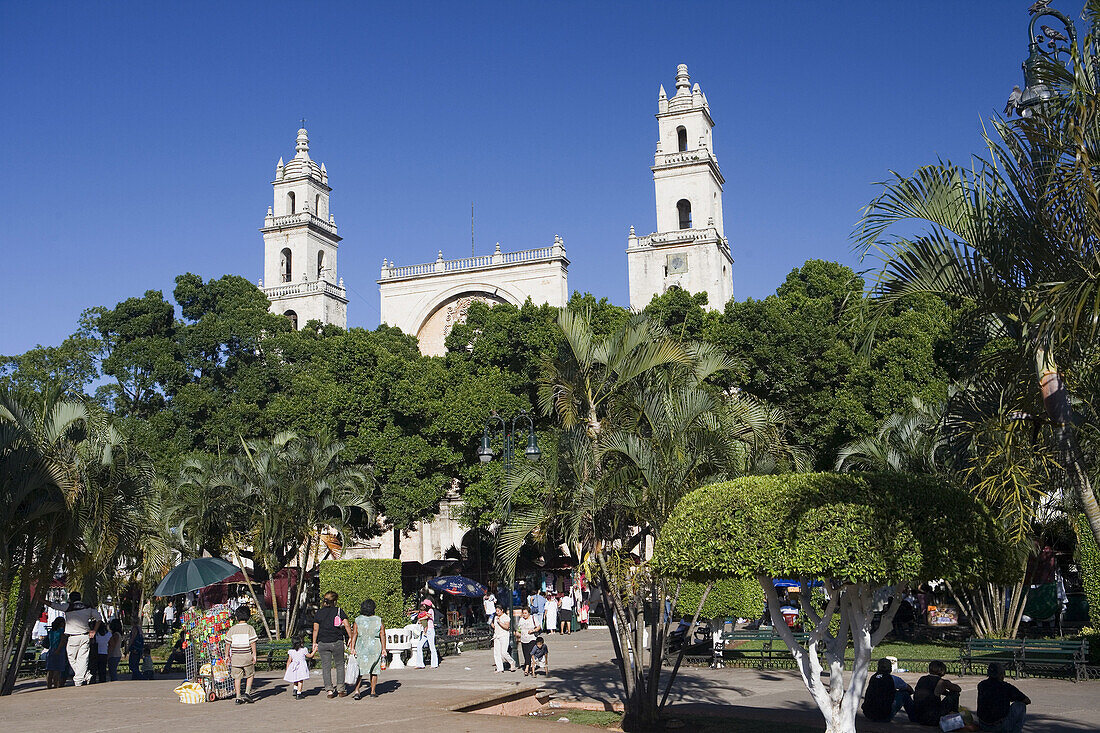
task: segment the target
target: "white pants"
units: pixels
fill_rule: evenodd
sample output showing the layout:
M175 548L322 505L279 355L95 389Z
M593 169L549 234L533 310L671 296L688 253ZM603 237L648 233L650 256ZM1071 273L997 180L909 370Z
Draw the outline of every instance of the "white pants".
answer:
M515 669L518 665L512 658L508 651L510 638L498 636L494 638L493 648L494 656L494 663L498 672L504 672L505 661L507 661L511 668Z
M78 686L91 683L92 676L88 670L90 647L90 640L88 634L80 634L69 637L66 647L67 656L74 673L74 684Z
M439 659L435 644L435 634L427 634L420 643L421 647L425 643L427 644L429 649L430 665L433 668L438 667Z

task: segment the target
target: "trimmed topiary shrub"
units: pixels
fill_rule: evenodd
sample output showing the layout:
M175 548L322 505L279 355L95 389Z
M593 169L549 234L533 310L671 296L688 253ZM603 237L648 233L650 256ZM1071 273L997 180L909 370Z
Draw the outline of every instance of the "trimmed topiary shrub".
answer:
M749 619L758 619L765 611L764 593L755 579L733 578L723 578L715 581L703 607L700 617L707 619L731 617L739 617ZM695 612L706 584L689 581L685 581L680 589L677 605L677 612L690 618ZM674 582L670 587L670 594L674 587Z
M1090 626L1094 628L1100 628L1100 549L1097 545L1085 516L1080 514L1077 525L1077 547L1076 556L1087 601Z
M327 560L320 563L319 576L320 594L333 590L339 595L338 604L352 618L358 615L361 602L370 597L377 605L377 613L388 628L403 626L408 622L402 614L401 561L396 559L360 559L356 560Z

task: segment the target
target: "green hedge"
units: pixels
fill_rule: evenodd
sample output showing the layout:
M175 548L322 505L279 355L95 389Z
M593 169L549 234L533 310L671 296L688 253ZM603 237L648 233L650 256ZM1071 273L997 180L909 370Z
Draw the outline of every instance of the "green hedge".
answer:
M836 578L884 584L926 578L967 579L1008 577L1012 556L994 516L962 488L929 477L898 474L842 474L820 473L747 477L694 490L681 500L666 523L655 548L654 564L663 575L701 582L726 577L750 578L760 574L770 577Z
M752 619L759 618L765 611L765 601L763 592L756 580L751 578L723 578L716 581L705 602L699 618L714 618L737 617ZM677 613L690 617L696 612L705 584L685 581L680 589L677 605ZM670 587L670 592L676 588L674 582Z
M401 561L396 559L364 559L360 560L329 560L321 562L319 572L320 594L333 591L339 595L338 604L352 618L358 615L361 602L369 597L375 601L378 614L387 627L404 626L407 622L402 613Z
M1078 537L1077 548L1077 560L1083 585L1087 600L1090 625L1094 628L1100 628L1100 549L1097 545L1085 516L1081 514L1078 519L1077 532Z

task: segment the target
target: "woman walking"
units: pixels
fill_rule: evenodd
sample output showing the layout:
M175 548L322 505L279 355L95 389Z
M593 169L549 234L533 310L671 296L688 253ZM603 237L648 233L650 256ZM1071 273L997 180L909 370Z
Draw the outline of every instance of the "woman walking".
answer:
M47 634L46 681L47 689L63 687L65 675L68 666L68 662L65 650L66 638L64 631L65 622L64 618L59 616L53 622Z
M360 672L360 676L355 686L353 699L360 700L363 694L360 688L363 678L369 676L370 697L377 698L376 686L383 659L386 653L384 624L379 616L375 615L376 605L372 599L367 599L362 602L359 615L355 618L351 633L350 644L355 653Z
M536 634L542 630L528 608L524 608L518 621L515 634L523 653L524 676L532 674L532 648L535 643Z

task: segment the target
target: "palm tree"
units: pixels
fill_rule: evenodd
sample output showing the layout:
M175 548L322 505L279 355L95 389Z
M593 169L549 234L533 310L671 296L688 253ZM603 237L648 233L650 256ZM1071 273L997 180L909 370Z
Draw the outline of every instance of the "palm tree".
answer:
M242 441L245 450L233 463L228 480L240 497L245 512L243 535L252 548L254 559L268 571L273 601L277 603L274 582L274 575L294 561L299 572L298 596L287 624L293 628L301 601L307 563L323 532L334 532L343 538L355 528L373 525L376 514L371 498L374 488L373 475L367 470L344 463L340 454L344 446L325 433L304 437L286 430L268 441ZM274 609L274 634L277 639L281 633L277 605Z
M1100 508L1074 428L1075 413L1065 379L1067 367L1096 336L1100 327L1100 245L1100 98L1095 87L1100 2L1090 0L1085 9L1093 30L1086 40L1084 52L1073 47L1074 74L1055 66L1045 69L1049 82L1063 92L1056 100L1029 118L993 121L994 135L985 134L990 160L976 159L969 169L949 163L922 167L910 176L896 175L866 208L855 236L863 255L876 251L884 263L873 289L872 322L884 315L895 302L913 293L929 293L970 305L978 322L994 335L1013 339L1033 376L1033 388L1041 398L1070 488L1084 510L1094 536L1100 539ZM896 228L920 230L917 235L884 237Z
M68 396L61 388L48 388L40 395L20 395L0 386L0 494L3 502L0 535L4 545L0 559L0 598L16 598L15 610L0 644L6 666L0 694L12 693L20 661L30 637L35 611L42 603L54 573L64 562L76 560L81 554L81 518L90 515L93 501L110 500L110 494L101 497L94 483L102 470L110 468L115 456L103 447L112 443L109 421L104 414L91 409L85 400Z
M499 534L499 556L507 578L528 536L550 546L563 542L580 558L595 561L597 578L610 613L609 625L627 703L624 727L652 729L677 671L668 676L664 701L658 702L664 647L669 621L664 612L665 583L648 571L644 561L647 540L655 539L673 507L686 493L704 483L740 473L748 466L804 466L806 454L787 446L773 420L776 413L739 392L723 393L706 381L715 374L737 368L734 361L710 345L677 342L643 316L636 316L608 339L596 340L584 316L565 310L558 319L567 344L554 362L547 364L539 384L542 411L558 418L562 427L543 465L518 467L505 485L511 500L520 486L532 487L539 500L519 508ZM647 622L644 612L648 602L657 613ZM640 548L636 559L627 559L634 548Z
M940 433L940 424L945 405L925 405L921 399L913 396L913 412L895 413L885 419L874 437L858 439L841 447L836 464L837 472L858 471L938 474L946 468L943 464L945 442Z

